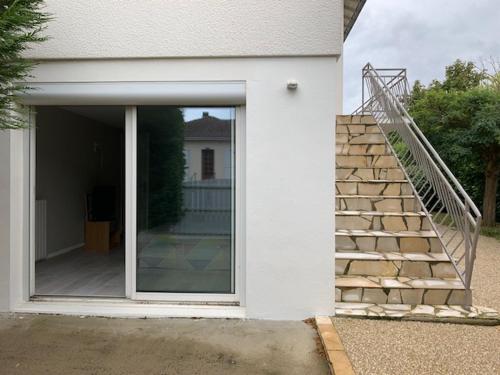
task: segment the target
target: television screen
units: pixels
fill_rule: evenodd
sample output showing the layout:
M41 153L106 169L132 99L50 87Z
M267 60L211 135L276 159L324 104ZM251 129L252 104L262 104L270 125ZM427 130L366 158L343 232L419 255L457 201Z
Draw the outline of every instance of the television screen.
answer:
M88 207L88 219L91 221L111 221L115 220L115 216L116 188L113 186L96 186L90 194L89 194L87 203Z

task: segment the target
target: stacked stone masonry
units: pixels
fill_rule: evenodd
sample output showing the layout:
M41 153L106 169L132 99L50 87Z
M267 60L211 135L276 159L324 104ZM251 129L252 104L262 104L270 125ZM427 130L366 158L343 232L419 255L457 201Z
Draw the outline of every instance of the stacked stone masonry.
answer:
M404 195L398 196L377 196L355 195L336 195L336 210L363 211L395 212L413 212L418 206L418 204L413 196Z
M360 211L355 210L353 211L345 210L347 211L338 210L336 216L336 228L339 230L354 228L366 230L408 231L427 231L431 230L430 222L424 214L409 212L406 213L394 212Z
M372 116L338 116L336 131L336 265L336 301L346 303L460 305L465 302L465 289L431 224L431 220L422 210L404 173Z

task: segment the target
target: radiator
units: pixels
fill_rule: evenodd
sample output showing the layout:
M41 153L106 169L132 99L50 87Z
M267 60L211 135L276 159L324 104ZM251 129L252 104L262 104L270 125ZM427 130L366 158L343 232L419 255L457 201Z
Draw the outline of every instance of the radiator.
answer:
M47 200L36 200L35 207L35 261L41 260L47 258Z

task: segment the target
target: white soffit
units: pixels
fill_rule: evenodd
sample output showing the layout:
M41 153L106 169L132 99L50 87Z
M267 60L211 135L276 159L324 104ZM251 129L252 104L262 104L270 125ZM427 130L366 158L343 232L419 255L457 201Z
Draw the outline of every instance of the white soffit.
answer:
M236 105L245 103L246 93L246 87L245 82L239 81L229 82L109 82L87 83L40 83L28 84L29 90L21 96L22 103L28 105Z
M353 26L356 21L358 16L366 2L366 0L344 0L344 40L346 39Z

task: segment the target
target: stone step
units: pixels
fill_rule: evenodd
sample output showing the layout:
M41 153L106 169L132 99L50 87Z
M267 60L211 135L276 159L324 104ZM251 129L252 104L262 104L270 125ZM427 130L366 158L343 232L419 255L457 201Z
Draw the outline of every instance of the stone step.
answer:
M407 178L400 168L350 168L336 167L336 180L354 180L358 181L369 180L403 180Z
M341 133L343 134L336 134L336 144L365 145L369 145L380 144L385 145L386 142L384 136L380 133L351 134L347 134Z
M353 155L340 155L336 157L336 167L343 168L398 168L399 166L397 160L394 156L390 155L371 156Z
M500 316L498 312L493 309L479 306L443 305L422 305L400 304L385 304L355 303L337 302L335 305L335 312L336 316L352 317L374 317L396 319L403 319L415 321L459 323L487 325L500 325Z
M420 210L419 205L414 196L410 195L386 196L360 195L346 195L336 194L336 210L361 211L399 212L412 211Z
M375 124L337 124L336 129L336 134L355 134L359 135L364 134L382 134L381 129Z
M433 230L421 231L401 231L379 230L366 230L344 229L336 231L336 235L352 236L367 237L409 237L432 238L437 237L437 233Z
M414 305L419 304L442 305L448 304L461 305L465 304L465 290L463 284L460 279L433 278L397 277L363 276L337 276L335 280L337 302L349 302L387 304L409 304Z
M362 211L336 211L336 229L353 229L376 230L403 231L410 231L431 230L431 226L429 221L424 212L415 213L413 212L382 212L370 211L366 212Z
M336 118L336 124L337 126L341 125L356 124L360 124L371 125L376 124L376 122L373 116L369 115L337 115Z
M425 212L421 211L417 212L410 211L412 212L394 212L372 211L349 211L345 210L347 211L335 211L336 215L347 215L356 216L362 214L360 215L382 216L413 216L424 217L426 216Z
M389 253L371 252L337 252L335 255L335 269L336 275L367 276L400 277L443 278L448 278L452 279L457 277L456 271L451 261L445 253L428 254L414 253L399 253L393 252Z
M392 155L391 150L388 145L384 144L374 144L376 145L365 144L351 145L347 143L340 144L336 143L336 155Z
M359 195L388 196L409 195L413 195L413 192L409 183L405 180L367 180L363 181L347 180L336 180L336 190L337 194L346 195Z
M442 253L442 244L434 231L385 231L363 230L352 230L338 229L335 233L336 250L351 251L360 251L365 252L369 251L388 252L415 253L428 253L426 252L438 253Z
M439 253L411 253L389 252L368 251L366 252L337 251L336 251L335 255L335 259L346 259L365 260L369 261L376 260L385 261L403 261L426 262L448 262L450 261L447 254L443 252Z

